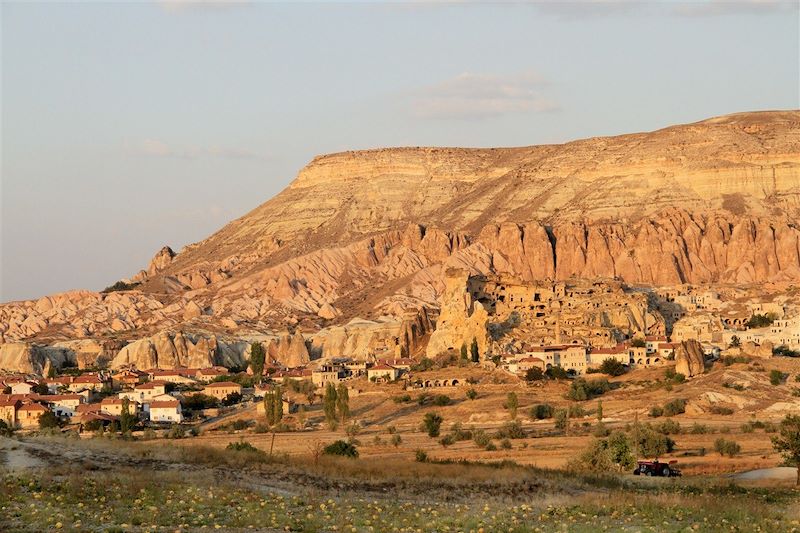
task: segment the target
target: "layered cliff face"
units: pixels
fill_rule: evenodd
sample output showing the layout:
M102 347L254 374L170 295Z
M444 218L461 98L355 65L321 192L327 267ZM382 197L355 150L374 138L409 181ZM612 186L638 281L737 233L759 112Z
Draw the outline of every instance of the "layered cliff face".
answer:
M114 337L133 341L173 328L228 340L281 332L288 326L303 332L312 357L398 346L404 354L422 350L432 327L427 314L411 328L407 319L424 309L436 310L448 267L474 273L512 275L524 280L607 277L642 284L785 282L800 280L800 121L800 111L737 114L646 133L582 140L564 144L504 149L405 148L341 153L315 158L285 191L205 240L175 252L165 246L132 280L139 283L135 290L104 295L83 291L0 306L0 342Z

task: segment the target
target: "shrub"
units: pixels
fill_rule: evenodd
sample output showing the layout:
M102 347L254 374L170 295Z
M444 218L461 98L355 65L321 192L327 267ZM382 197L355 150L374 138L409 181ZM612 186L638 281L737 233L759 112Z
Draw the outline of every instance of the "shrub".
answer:
M521 439L527 436L521 425L517 420L512 422L507 422L496 431L495 438L498 439L506 438L509 439Z
M226 450L235 451L246 451L250 452L263 453L263 452L248 442L243 440L238 442L231 442L226 446Z
M722 362L724 366L730 366L734 364L741 363L748 363L752 360L749 357L740 355L738 356L733 356L727 355L722 358Z
M689 431L692 434L706 434L711 432L711 429L706 425L695 422Z
M615 431L605 439L598 439L593 442L589 446L571 466L578 469L600 472L606 472L612 470L622 471L632 468L635 462L632 450L632 442L626 434L620 431Z
M570 418L580 418L585 416L586 412L582 405L570 405L568 409Z
M182 402L182 407L188 410L199 410L217 407L219 404L218 400L214 397L203 393L195 393L184 398Z
M411 402L411 396L408 394L404 394L402 395L393 397L393 401L398 404Z
M431 396L427 393L422 393L417 397L417 401L418 405L422 406L426 404L430 401Z
M457 422L452 425L450 431L451 436L453 437L455 441L461 441L468 440L472 439L473 433L471 430L462 428L461 424Z
M671 419L669 419L655 426L655 429L659 432L665 435L677 434L681 434L681 427L680 423Z
M440 394L441 395L436 395L433 399L433 404L437 406L445 406L449 405L453 402L452 401L450 397L446 395Z
M512 448L512 445L509 439L505 439L501 440L500 444L500 448L503 449L507 450Z
M546 370L545 373L546 376L552 379L569 379L569 374L563 368L556 366L552 366Z
M674 399L664 404L663 411L664 416L674 416L680 414L685 413L685 410L687 402L685 399Z
M588 381L583 378L578 378L571 383L570 388L567 394L568 399L576 401L584 401L592 399L603 394L612 388L609 382L604 378L589 380Z
M611 431L604 423L600 422L595 426L593 432L593 436L599 438L606 437L610 435Z
M612 358L605 358L602 362L599 368L602 373L612 376L619 376L625 373L627 369L623 363L616 359Z
M428 456L427 454L424 450L418 449L415 452L415 461L424 463L428 461Z
M526 371L525 378L528 382L544 380L545 374L540 368L536 367L532 367Z
M430 438L438 437L440 432L440 428L443 421L442 417L436 413L430 412L424 416L423 421L423 425Z
M734 457L740 454L741 450L741 446L736 442L732 440L727 440L723 438L718 438L715 442L714 449L722 456Z
M744 385L736 383L725 382L722 387L729 388L739 391L743 391L747 388Z
M418 364L412 366L412 370L416 372L426 371L434 367L434 360L425 357L420 360Z
M344 456L342 457L356 458L360 455L355 445L352 443L341 440L337 440L328 445L323 450L324 455Z
M491 442L491 438L482 430L478 430L473 432L473 441L479 448L484 448Z
M108 293L120 291L125 291L133 289L141 284L138 282L129 283L122 281L118 281L110 286L109 286L102 290L103 293Z
M565 430L567 427L569 419L568 418L568 409L557 409L554 414L555 424L555 428L559 430Z
M441 445L446 448L447 446L451 445L456 442L455 441L454 437L450 434L443 436L439 441L440 445Z
M517 395L513 392L509 392L507 395L507 399L504 404L504 408L508 410L511 418L516 420L518 406L519 404Z
M650 410L649 416L655 418L661 417L663 414L663 408L659 406L652 406Z
M40 429L57 428L60 426L60 421L56 415L51 411L48 410L40 415L38 421L39 427Z
M646 343L644 338L638 337L637 337L632 340L631 345L633 347L637 347L642 348L646 347Z
M664 374L665 379L669 382L676 383L681 383L685 381L685 375L681 373L676 372L675 367L672 367L665 369Z
M775 386L782 384L786 378L788 374L785 374L778 369L771 370L769 375L770 383Z
M723 415L731 415L734 413L734 409L727 407L716 405L712 405L709 410L712 414Z
M800 357L800 351L793 350L784 345L774 347L773 351L773 355L779 356L790 357Z
M675 445L675 441L651 427L645 426L638 431L638 450L642 456L653 457L658 457L673 451Z
M232 424L234 430L242 430L247 429L249 425L247 421L243 420L240 419L233 422L233 426Z
M497 449L496 445L492 442L490 442L485 446L485 450L488 451L496 451Z
M391 444L396 448L401 444L402 440L401 436L400 435L395 433L396 434L393 434L390 440Z
M764 314L753 314L746 324L748 328L752 329L755 328L760 328L770 326L777 317L772 313L768 313Z
M537 404L530 408L530 417L537 420L541 420L545 419L552 418L554 413L554 409L551 405L547 404Z

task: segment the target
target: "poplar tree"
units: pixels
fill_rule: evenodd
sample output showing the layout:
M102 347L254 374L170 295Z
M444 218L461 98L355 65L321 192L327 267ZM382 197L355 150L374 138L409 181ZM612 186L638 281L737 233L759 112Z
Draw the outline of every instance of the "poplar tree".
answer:
M347 387L345 383L340 383L336 395L336 410L341 423L344 424L347 417L349 417L350 412L349 401L349 395Z
M329 425L333 426L336 422L337 392L335 387L332 383L328 383L326 387L323 403L323 407L325 418Z

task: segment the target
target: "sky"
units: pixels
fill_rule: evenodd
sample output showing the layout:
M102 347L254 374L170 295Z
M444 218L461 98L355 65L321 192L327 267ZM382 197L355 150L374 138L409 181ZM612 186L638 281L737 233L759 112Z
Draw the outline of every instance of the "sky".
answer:
M98 290L140 270L164 244L178 249L204 238L281 191L314 155L345 150L392 146L521 146L648 130L734 112L800 108L798 4L762 1L523 3L232 3L184 1L57 3L1 3L0 108L0 301L34 298L71 289Z

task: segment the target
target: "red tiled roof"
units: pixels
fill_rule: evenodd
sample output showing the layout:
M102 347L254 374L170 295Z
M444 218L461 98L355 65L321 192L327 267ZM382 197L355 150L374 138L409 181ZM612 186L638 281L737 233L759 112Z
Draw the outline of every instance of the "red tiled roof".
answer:
M204 388L222 388L237 387L241 387L241 385L240 384L228 381L224 381L220 382L214 382L209 384Z
M157 387L164 386L164 388L167 384L167 383L163 381L153 381L151 382L139 385L135 387L135 390L139 390L146 389L146 390L153 389Z
M180 402L177 400L164 400L162 401L158 401L150 403L150 409L159 408L174 408L180 406Z
M370 370L395 370L395 368L386 364L379 364L367 369Z
M40 404L36 403L28 403L19 408L19 411L33 411L46 412L49 410Z

